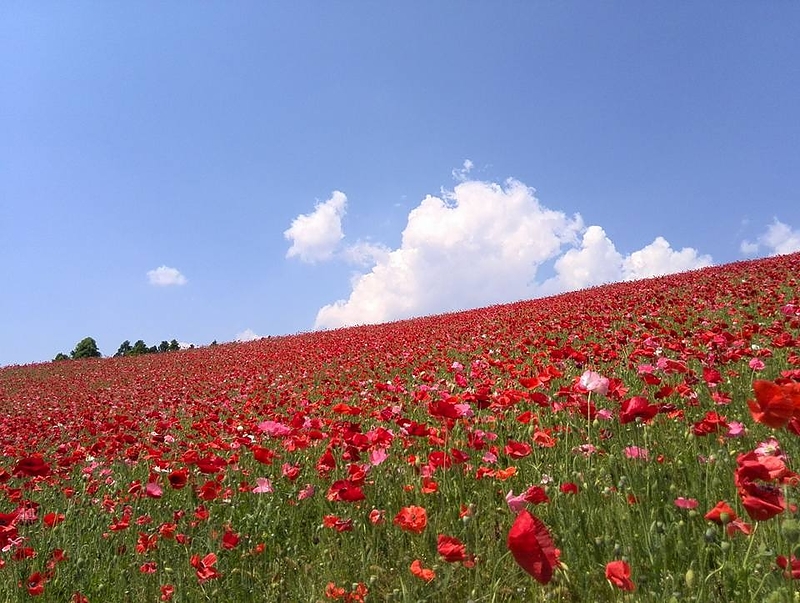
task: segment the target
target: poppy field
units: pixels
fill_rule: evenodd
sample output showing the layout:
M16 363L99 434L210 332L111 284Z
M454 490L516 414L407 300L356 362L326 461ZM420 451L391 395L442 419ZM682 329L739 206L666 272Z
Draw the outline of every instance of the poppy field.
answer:
M800 315L800 253L477 310L386 324L303 334L147 356L57 362L0 368L0 601L150 602L154 601L464 602L557 601L798 601L800 571Z

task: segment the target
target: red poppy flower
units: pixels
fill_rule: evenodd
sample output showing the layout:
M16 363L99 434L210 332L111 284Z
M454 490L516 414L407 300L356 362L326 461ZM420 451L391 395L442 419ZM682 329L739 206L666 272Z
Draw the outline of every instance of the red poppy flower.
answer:
M759 521L765 521L783 512L786 508L786 504L780 491L776 488L751 484L747 489L743 489L740 493L742 504L750 518Z
M576 494L579 492L579 488L576 483L569 482L561 484L559 488L562 493L569 494Z
M13 470L13 474L18 477L22 476L33 477L45 477L51 474L51 469L49 465L43 461L42 457L37 455L35 456L26 457L18 460Z
M724 501L721 501L704 516L705 519L721 525L735 520L737 516L734 510Z
M634 421L638 418L645 422L649 422L659 411L659 407L654 405L649 404L648 399L638 396L622 401L619 416L619 420L621 424L629 423Z
M197 577L200 583L217 578L220 576L219 572L213 567L217 561L217 557L214 553L210 553L201 558L198 554L192 555L190 562L191 566L195 568Z
M423 494L429 494L434 493L438 491L438 486L437 482L432 479L428 477L423 477L422 484L420 489Z
M547 495L544 489L539 486L533 486L529 487L523 494L525 500L532 504L541 504L548 503L550 499Z
M727 432L729 428L726 418L713 411L708 411L702 420L693 424L692 429L692 433L697 436L704 436L721 431Z
M180 489L186 486L188 479L188 470L184 468L173 470L168 476L168 480L173 489Z
M323 518L323 525L327 528L334 529L339 532L352 531L353 527L353 519L342 519L335 515L325 515Z
M51 512L43 515L43 521L46 526L51 528L65 520L65 515L60 513Z
M217 473L223 469L227 464L226 460L216 455L212 454L207 457L197 460L196 465L202 474L212 474Z
M552 578L553 570L558 563L558 552L553 543L549 531L542 521L530 514L527 510L523 510L517 516L507 538L507 545L518 564L538 581L543 584L549 583Z
M33 572L28 579L26 584L28 593L32 596L37 596L43 594L46 580L45 575L39 572Z
M636 588L630 577L630 566L624 561L618 560L607 563L605 571L605 575L608 580L617 587L623 590L632 591Z
M392 521L402 529L414 533L421 533L425 528L427 524L427 514L425 508L416 506L408 506L401 509Z
M421 562L419 559L415 559L411 564L410 569L411 573L415 576L427 582L434 580L436 576L434 570L423 567Z
M757 380L752 383L757 400L749 400L748 405L754 420L773 428L780 428L785 426L795 413L795 405L788 389L773 382L762 380ZM793 396L800 398L800 390Z
M152 561L148 561L150 562L146 562L139 567L139 572L146 574L154 574L157 570L157 563Z
M509 440L504 449L506 455L513 459L521 459L531 454L532 450L531 446L525 443L512 440Z
M326 498L330 501L357 502L366 498L361 488L349 480L337 480L329 488Z
M446 562L460 562L468 560L466 553L466 546L457 538L440 534L437 540L437 551L443 558Z
M326 477L332 470L336 468L336 462L329 448L321 456L316 465L316 469L320 477Z
M240 540L240 536L233 531L229 528L225 528L223 536L221 540L222 548L229 550L235 548L239 544Z
M784 556L778 556L775 561L779 567L784 570L784 576L789 579L800 579L800 560L793 556L789 560Z
M197 491L198 496L203 500L209 501L215 499L220 493L222 488L220 484L214 480L210 480L201 486Z
M254 458L261 463L271 465L273 460L276 455L273 451L268 448L259 446L254 446L252 449Z

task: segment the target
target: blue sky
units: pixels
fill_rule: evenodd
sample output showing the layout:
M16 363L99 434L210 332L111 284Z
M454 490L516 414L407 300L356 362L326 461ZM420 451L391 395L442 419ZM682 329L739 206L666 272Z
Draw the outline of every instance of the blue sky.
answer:
M199 344L393 319L520 299L601 283L798 250L800 244L800 4L796 2L614 3L580 2L279 2L65 3L9 1L0 5L0 277L0 365L45 361L90 335L108 356L126 339L156 344L164 339Z

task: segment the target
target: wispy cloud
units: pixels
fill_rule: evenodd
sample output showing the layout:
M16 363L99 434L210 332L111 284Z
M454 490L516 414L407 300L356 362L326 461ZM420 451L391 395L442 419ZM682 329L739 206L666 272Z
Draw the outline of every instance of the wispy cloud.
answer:
M746 255L756 255L762 248L766 250L769 255L779 255L792 253L800 250L800 230L797 230L775 218L765 231L758 236L755 242L745 240L741 242L740 251Z
M188 281L184 275L177 269L163 265L147 272L147 277L150 284L156 286L178 286L185 285Z
M466 159L463 163L462 167L452 170L451 174L454 180L462 182L467 180L470 173L474 167L474 163L470 159Z

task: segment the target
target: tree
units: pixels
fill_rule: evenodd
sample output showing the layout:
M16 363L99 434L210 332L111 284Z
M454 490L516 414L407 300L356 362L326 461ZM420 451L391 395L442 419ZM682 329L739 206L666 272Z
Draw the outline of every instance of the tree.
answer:
M70 360L70 357L62 352L60 352L55 356L54 361L55 362L66 360Z
M169 344L168 342L164 340L159 344L158 348L158 352L163 353L169 351Z
M92 337L86 337L77 344L75 348L71 353L71 357L75 359L95 357L100 357L101 355L96 342Z
M180 346L177 340L175 339L174 339L170 341L169 346L169 351L178 351L180 350Z
M132 350L131 344L129 340L125 340L119 347L117 353L116 351L115 357L126 356L130 354Z
M140 355L149 353L149 349L143 340L140 339L135 342L130 352L130 355Z

